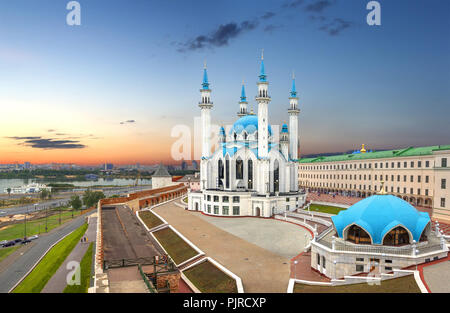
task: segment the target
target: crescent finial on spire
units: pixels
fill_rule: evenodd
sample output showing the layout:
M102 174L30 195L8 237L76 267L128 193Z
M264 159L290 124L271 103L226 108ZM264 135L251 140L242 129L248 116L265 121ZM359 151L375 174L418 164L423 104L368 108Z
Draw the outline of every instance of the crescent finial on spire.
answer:
M261 60L265 59L264 58L264 48L262 48L261 56Z
M207 67L207 62L205 58L204 63L204 69L208 68Z

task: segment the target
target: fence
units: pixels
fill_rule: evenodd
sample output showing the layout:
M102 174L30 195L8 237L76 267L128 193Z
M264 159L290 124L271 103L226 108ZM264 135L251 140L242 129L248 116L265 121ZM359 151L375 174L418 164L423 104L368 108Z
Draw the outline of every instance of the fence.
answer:
M136 259L129 259L109 260L104 260L103 263L103 269L106 270L110 268L124 267L128 266L145 265L153 265L154 263L154 259L152 258L138 258Z
M149 281L147 276L146 275L143 271L142 266L139 264L138 266L140 274L144 281L150 293L157 293L157 291L154 287L153 284Z

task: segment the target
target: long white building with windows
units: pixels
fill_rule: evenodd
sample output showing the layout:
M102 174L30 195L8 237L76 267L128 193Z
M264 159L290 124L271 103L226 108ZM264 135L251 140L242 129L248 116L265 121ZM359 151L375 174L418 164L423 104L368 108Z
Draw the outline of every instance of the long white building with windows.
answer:
M360 150L353 153L330 156L322 156L314 158L304 158L300 159L299 182L300 187L313 191L329 193L335 193L346 196L350 195L364 198L375 194L380 191L380 183L384 181L384 191L403 199L413 205L432 209L432 217L450 221L450 145L439 145L441 146L415 147L385 151L367 151L364 147Z
M295 76L293 78L288 107L289 125L284 124L281 129L279 142L275 142L275 135L269 122L269 108L271 100L269 93L269 84L265 70L263 57L261 59L261 66L259 78L257 82L257 94L255 98L258 105L257 115L248 111L245 89L243 84L239 104L238 119L227 132L221 127L219 137L219 148L211 153L211 113L213 106L211 99L211 91L205 66L199 106L201 111L202 135L202 154L200 172L200 191L189 191L188 202L189 210L201 211L206 214L221 216L253 216L270 217L275 214L294 209L305 202L305 195L298 190L298 116L300 111L298 107L298 98L295 86Z

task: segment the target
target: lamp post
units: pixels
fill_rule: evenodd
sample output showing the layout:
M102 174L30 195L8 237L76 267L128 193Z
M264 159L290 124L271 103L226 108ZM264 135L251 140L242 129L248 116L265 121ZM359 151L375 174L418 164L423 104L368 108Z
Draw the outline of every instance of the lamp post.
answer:
M46 212L45 227L45 231L47 234L48 230L48 226L47 228L48 222L47 224L48 218L48 207L45 207Z
M25 227L24 232L24 239L25 241L27 234L26 236L27 232L27 223L26 225L27 221L28 207L27 205L27 211L25 215L25 218L24 223L25 223L24 227L25 225L24 229Z
M296 266L298 262L298 260L294 260L294 276L296 280L297 278Z

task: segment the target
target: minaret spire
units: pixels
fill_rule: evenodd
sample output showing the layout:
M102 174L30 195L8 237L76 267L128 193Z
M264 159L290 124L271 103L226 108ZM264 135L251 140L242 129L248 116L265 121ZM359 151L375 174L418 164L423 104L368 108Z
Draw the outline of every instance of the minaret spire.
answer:
M258 110L257 114L258 118L258 135L257 139L258 143L258 152L257 156L260 162L260 166L258 176L259 177L257 187L256 189L259 194L267 194L270 190L269 160L268 156L269 152L269 135L268 106L271 100L271 99L268 93L268 84L264 66L264 55L262 51L261 58L261 63L259 79L257 83L258 92L256 98L258 105Z
M208 180L209 174L208 172L207 161L210 156L211 150L210 142L211 126L211 111L213 104L211 101L211 89L209 88L210 84L209 84L206 65L206 60L204 63L203 75L202 88L200 89L201 95L201 100L198 104L201 110L201 123L202 135L201 133L202 140L201 144L202 150L200 178L202 184L201 187L202 190L207 189L210 185L211 182Z
M290 105L288 110L289 120L289 159L291 166L291 171L290 173L291 177L298 177L298 150L299 146L298 137L299 136L298 131L298 116L300 112L298 108L298 100L295 83L295 75L293 71L292 76L292 87L290 93L289 101ZM293 191L298 191L298 183L295 179L293 184L291 181L290 190Z
M243 79L242 84L241 95L239 104L240 106L240 108L238 114L237 114L239 118L244 116L248 114L247 107L248 102L247 101L245 90L244 80Z

